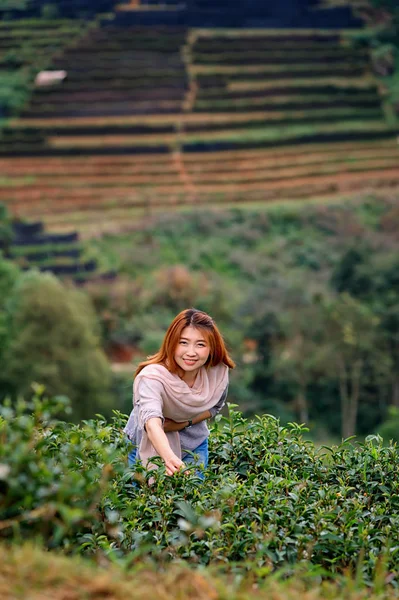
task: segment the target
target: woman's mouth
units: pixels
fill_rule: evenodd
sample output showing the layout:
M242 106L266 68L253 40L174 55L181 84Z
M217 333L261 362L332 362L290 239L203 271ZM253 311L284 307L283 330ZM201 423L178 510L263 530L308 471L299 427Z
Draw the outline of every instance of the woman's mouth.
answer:
M195 364L196 362L196 360L183 359L186 365L191 366Z

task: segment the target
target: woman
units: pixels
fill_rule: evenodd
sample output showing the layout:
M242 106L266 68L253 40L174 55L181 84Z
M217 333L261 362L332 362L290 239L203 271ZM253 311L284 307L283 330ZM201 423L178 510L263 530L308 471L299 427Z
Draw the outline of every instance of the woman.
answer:
M227 395L229 369L236 367L227 351L222 337L213 319L204 312L194 309L186 309L177 315L169 327L159 351L148 359L140 364L135 374L134 389L134 407L124 430L130 440L136 447L129 455L129 464L132 466L138 457L145 466L152 466L149 459L155 456L161 457L165 464L167 474L172 475L186 464L193 462L193 455L198 455L201 463L206 467L208 460L208 441L209 431L205 421L214 416L224 405Z

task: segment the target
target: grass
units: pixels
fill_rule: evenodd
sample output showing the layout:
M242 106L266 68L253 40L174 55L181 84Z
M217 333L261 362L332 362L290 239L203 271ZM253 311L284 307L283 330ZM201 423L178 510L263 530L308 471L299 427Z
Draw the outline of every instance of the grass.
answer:
M11 30L26 29L30 31L32 28L37 29L53 28L55 26L70 26L75 27L79 25L86 26L86 22L84 20L63 18L55 19L46 19L41 17L42 18L24 18L13 20L3 19L0 23L0 29Z
M205 173L217 172L217 173L248 170L254 171L259 170L263 171L278 168L295 168L302 166L317 168L329 168L332 166L359 165L367 170L367 165L376 161L388 165L397 163L399 156L399 151L396 151L393 155L392 151L379 152L378 155L372 150L362 152L344 154L342 150L339 154L326 154L300 155L296 158L280 156L273 158L251 157L251 155L234 160L218 162L207 161L194 163L185 162L185 167L192 173Z
M14 177L5 175L7 176L0 176L0 187L17 187L21 185L26 185L28 186L33 184L37 181L35 176L20 176Z
M286 121L293 125L294 120L300 122L304 119L316 122L321 119L325 122L342 119L354 118L371 119L380 118L383 123L383 114L379 106L363 107L348 106L316 107L307 107L278 105L268 111L269 106L261 106L254 110L228 112L224 113L223 109L234 107L233 103L205 102L199 101L196 105L197 109L214 107L215 112L203 112L186 115L166 115L164 121L151 119L147 117L139 118L127 117L125 122L122 118L111 118L108 122L102 118L97 120L91 117L68 121L61 118L41 119L37 127L44 129L48 128L53 135L59 135L61 130L65 130L68 139L84 136L99 135L103 136L126 135L134 136L138 140L144 140L148 135L157 136L163 139L165 135L175 134L182 126L186 126L188 131L197 128L209 127L222 125L233 128L240 124L251 126L262 126L266 123L273 121ZM4 136L5 140L12 136L12 140L30 141L34 138L39 139L43 132L36 129L31 118L13 123ZM114 131L95 131L100 128L114 129ZM47 105L42 105L39 112L46 111ZM139 127L138 131L131 130L134 126ZM69 107L79 106L70 103ZM149 131L142 130L145 126ZM263 100L263 105L268 103Z
M38 128L43 129L69 129L83 127L119 127L123 131L124 128L137 125L150 127L165 126L178 126L187 124L218 123L225 121L227 123L248 119L248 120L261 119L267 119L271 113L259 110L257 111L252 111L246 115L241 113L236 114L229 112L223 115L223 112L213 113L184 113L149 115L135 115L100 117L91 116L83 117L69 117L47 118L21 118L11 119L8 124L13 131L19 130L20 131ZM322 108L327 117L330 112ZM338 110L344 110L340 107Z
M398 592L380 582L375 593L350 576L338 578L334 581L320 582L320 577L305 567L288 576L282 571L268 577L265 568L265 580L260 584L254 584L250 574L244 581L219 575L216 569L190 569L178 562L162 572L157 571L148 563L136 564L132 558L132 564L126 563L126 569L116 568L106 556L99 557L102 567L79 558L67 558L54 552L46 552L31 544L25 544L20 547L8 547L2 543L0 547L0 597L4 600L104 600L177 600L298 600L330 600L334 599L351 600L392 600L399 597Z
M90 168L94 167L137 166L150 170L174 165L173 158L182 159L186 163L225 161L251 157L264 159L291 156L295 158L299 155L305 156L314 153L320 156L330 156L337 153L376 150L382 149L396 152L399 148L395 136L378 139L339 141L332 141L327 144L320 142L298 145L295 140L292 145L281 147L267 148L220 150L205 152L179 153L155 153L150 156L142 154L134 155L90 155L65 157L61 156L46 157L45 163L41 156L11 158L0 158L0 168L11 173L20 173L20 169L29 174L36 174L51 165L65 171L77 166L84 165Z
M212 165L196 165L192 168L186 164L185 166L193 183L201 184L205 175L207 184L228 181L244 184L251 181L273 181L283 178L287 180L294 177L311 176L317 177L329 174L343 174L351 172L367 172L396 167L398 163L398 156L381 158L369 157L359 160L353 157L324 161L316 161L299 164L287 163L251 164L251 160L243 164L234 163L220 168ZM131 174L118 172L113 174L96 175L90 176L83 174L72 179L61 175L55 180L46 176L36 183L35 189L45 190L47 186L52 190L56 186L65 190L73 188L95 188L102 195L106 187L125 186L137 189L144 186L151 189L160 186L171 186L176 189L182 182L178 174L173 173L161 175L152 173L142 174Z
M379 132L390 131L390 128L381 120L377 121L368 121L366 124L361 122L351 121L340 123L313 126L311 125L291 125L276 127L259 128L255 131L245 129L232 132L228 130L216 132L204 135L199 138L196 136L187 136L186 143L204 142L208 139L233 142L260 141L295 140L295 138L303 137L326 133L351 132L365 131L370 132Z
M365 77L366 76L352 78L324 76L317 79L317 84L314 79L304 78L294 78L284 79L284 77L277 81L232 81L228 83L227 90L230 91L265 90L272 90L278 87L292 88L303 87L312 87L315 92L319 86L330 86L334 87L341 92L348 90L355 90L376 89L376 82L371 76Z
M192 213L194 202L175 202L171 207L163 206L127 207L116 212L112 211L108 212L106 221L100 211L94 211L86 217L80 212L68 214L68 220L71 214L73 225L78 228L82 239L92 239L108 233L119 235L120 232L135 231L139 228L141 223L147 223L149 218L164 214L170 210L177 214ZM207 203L207 209L216 211L233 208L238 208L242 210L251 210L266 211L283 208L292 209L293 204L297 207L315 204L326 205L337 205L355 201L359 196L359 190L343 193L331 193L319 194L312 197L291 197L286 193L282 195L276 200L270 200L259 199L259 194L250 193L245 195L245 203L241 195L235 200L222 194L214 194ZM43 219L52 231L62 232L70 230L70 221L66 221L64 215L45 215ZM377 191L390 193L390 189L379 186Z
M333 175L352 172L367 172L380 169L393 168L398 165L398 157L391 160L387 159L381 160L376 159L363 162L359 164L357 162L348 162L347 164L337 163L316 165L287 166L279 167L271 165L262 169L254 170L249 166L245 169L236 169L231 171L210 173L206 172L208 184L212 182L235 181L241 184L251 181L274 181L281 178L285 180L292 178L307 176L318 177L331 174ZM195 177L195 182L201 183L204 173L199 171L190 174Z
M55 32L55 37L46 39L41 38L29 38L23 41L17 42L13 39L7 40L0 40L0 50L5 50L14 49L18 50L25 44L26 44L35 48L48 47L53 48L58 48L65 45L70 39L70 35L59 36ZM76 31L74 35L81 35L81 31Z
M13 257L26 256L30 254L39 253L69 250L81 249L80 242L73 242L71 243L61 243L57 244L53 243L45 244L36 244L20 246L12 245L11 248L11 252Z
M28 256L25 257L18 257L22 262L26 262L31 265L34 265L41 268L45 267L62 266L74 266L79 267L83 271L86 263L85 257L80 257L52 256L47 257L38 259L30 260ZM95 272L97 273L97 269Z
M221 177L223 173L234 178L243 178L247 172L260 177L266 177L266 172L280 173L283 168L287 173L295 171L299 168L310 170L313 174L325 173L334 170L338 172L344 172L351 169L364 171L377 166L381 168L393 167L398 164L399 156L399 149L393 151L388 149L384 152L370 150L362 152L343 154L342 150L339 154L302 155L287 157L282 156L270 157L243 156L232 160L218 161L207 160L187 161L182 156L182 163L186 171L192 176L196 174L209 178L214 174ZM139 186L145 184L158 185L164 183L177 184L181 180L178 171L149 168L120 167L116 164L107 168L100 166L94 170L71 167L67 174L64 169L58 171L50 164L48 170L37 173L35 181L35 188L58 187L68 188L85 187L132 184Z
M164 143L172 148L182 144L188 145L197 143L201 144L213 141L245 143L256 142L268 142L284 140L293 140L300 138L331 133L384 132L395 131L381 120L362 122L357 121L335 122L330 124L310 125L303 125L289 124L282 126L259 127L253 130L248 128L232 130L227 128L222 130L197 133L167 134L127 135L79 136L70 136L66 137L50 136L46 139L48 148L100 148L113 147L156 146Z
M170 211L174 213L191 213L194 206L198 208L198 202L187 199L187 194L175 195L174 202L167 204L152 205L148 195L143 195L142 200L147 206L120 206L119 202L116 208L109 207L106 213L106 220L103 208L83 211L76 206L75 211L71 209L68 213L42 213L42 219L49 231L60 232L70 231L72 226L78 229L82 239L93 238L108 232L118 233L123 231L136 230L142 222L147 222L150 217ZM258 210L262 211L277 210L283 207L289 209L293 206L304 206L310 204L340 204L351 202L359 197L359 189L351 192L319 193L312 196L308 194L301 197L293 196L288 192L283 190L278 199L264 199L262 191L257 190L244 195L238 193L235 199L222 193L209 194L202 199L209 210L236 208L243 210ZM374 194L384 192L384 185L379 185L377 191L373 190ZM389 186L386 191L390 190Z
M55 35L54 30L55 28L57 33L74 33L85 29L87 25L83 22L73 21L68 21L64 23L53 26L48 26L47 28L39 29L33 29L29 27L19 27L19 21L12 21L13 25L9 25L6 30L0 26L0 39L9 38L18 38L22 36L37 37Z
M159 2L159 5L143 5L139 4L135 5L127 4L120 4L117 6L117 10L123 12L139 12L158 11L161 4L162 11L173 12L179 11L181 10L185 10L185 3L174 5L162 4L162 2Z

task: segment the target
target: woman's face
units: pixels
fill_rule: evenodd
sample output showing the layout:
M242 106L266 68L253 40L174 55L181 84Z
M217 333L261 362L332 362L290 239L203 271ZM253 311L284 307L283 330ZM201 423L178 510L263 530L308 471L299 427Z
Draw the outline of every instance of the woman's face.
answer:
M188 326L182 330L180 339L175 351L174 358L179 367L186 373L184 374L191 379L195 376L200 368L207 362L210 352L209 344L206 336L203 331L192 326Z

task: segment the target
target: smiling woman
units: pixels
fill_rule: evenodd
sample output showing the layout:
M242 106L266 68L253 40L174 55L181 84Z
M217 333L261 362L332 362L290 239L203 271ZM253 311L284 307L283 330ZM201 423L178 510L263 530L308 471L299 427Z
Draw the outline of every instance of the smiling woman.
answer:
M206 420L215 416L221 409L226 401L228 384L229 370L235 366L227 351L223 338L212 318L204 312L194 309L187 309L178 314L169 327L159 351L138 366L134 383L134 405L124 432L135 447L129 455L129 463L132 467L139 458L145 466L154 467L150 459L156 456L161 457L165 464L167 474L171 476L186 464L195 463L207 467L208 457L208 441L209 431L206 424Z

